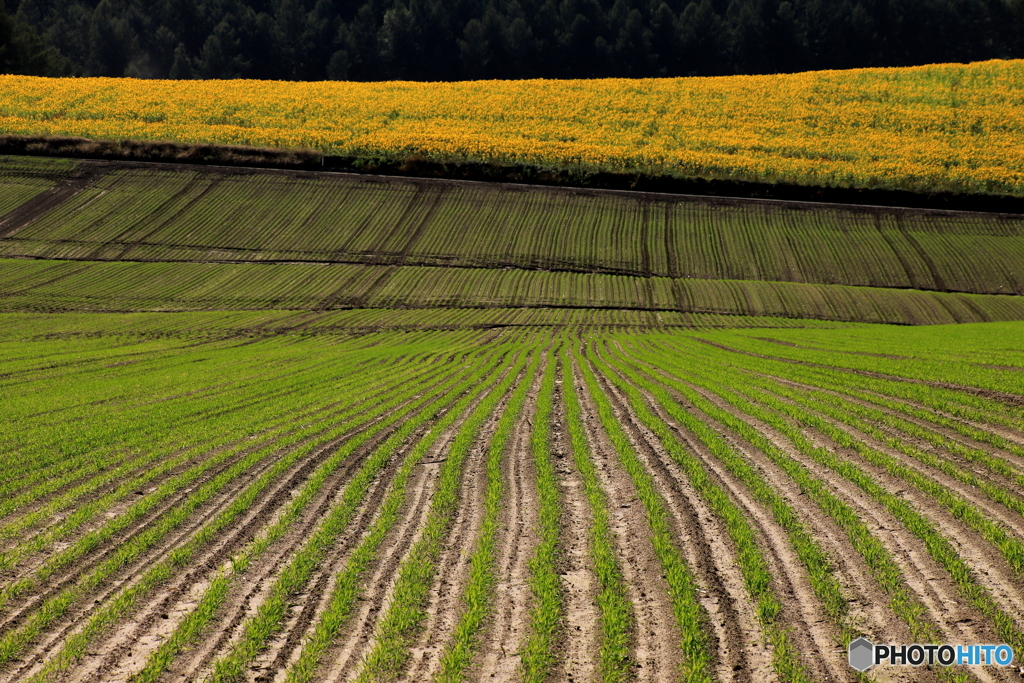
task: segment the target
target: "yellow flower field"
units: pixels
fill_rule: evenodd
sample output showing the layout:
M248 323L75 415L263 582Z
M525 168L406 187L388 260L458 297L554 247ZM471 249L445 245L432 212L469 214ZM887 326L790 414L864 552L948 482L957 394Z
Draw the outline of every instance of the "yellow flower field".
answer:
M723 178L818 185L982 192L1024 196L1024 60L902 68L815 72L787 75L638 80L488 81L450 83L379 82L160 81L125 79L53 79L0 75L0 133L200 142L315 149L327 154L396 157L418 152L434 159L491 161L588 170L643 171L689 177Z

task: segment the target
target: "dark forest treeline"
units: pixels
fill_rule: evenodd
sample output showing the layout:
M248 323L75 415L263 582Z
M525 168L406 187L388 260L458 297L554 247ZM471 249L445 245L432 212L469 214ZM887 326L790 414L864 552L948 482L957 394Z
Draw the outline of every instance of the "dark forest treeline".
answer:
M0 70L9 72L176 78L254 78L300 80L440 80L543 77L558 78L671 76L790 72L816 69L908 65L1024 56L1024 0L6 0L8 17L0 16ZM44 44L25 27L33 26L44 41L68 61L44 50ZM24 59L12 68L12 55L35 55L34 67ZM6 39L4 32L20 35L19 42Z

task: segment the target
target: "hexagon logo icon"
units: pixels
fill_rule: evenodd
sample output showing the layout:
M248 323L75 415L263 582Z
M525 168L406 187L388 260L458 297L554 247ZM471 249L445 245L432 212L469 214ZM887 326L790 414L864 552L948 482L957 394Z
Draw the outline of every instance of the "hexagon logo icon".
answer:
M863 636L849 643L848 656L850 666L856 670L863 672L873 666L874 661L874 644Z

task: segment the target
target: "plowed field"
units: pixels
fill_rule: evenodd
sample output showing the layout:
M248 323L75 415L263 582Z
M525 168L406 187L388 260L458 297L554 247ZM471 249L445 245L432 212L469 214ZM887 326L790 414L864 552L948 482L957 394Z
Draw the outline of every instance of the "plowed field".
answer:
M14 681L293 681L352 680L853 681L844 645L858 635L894 642L1008 643L1024 652L1024 327L1018 323L950 327L603 333L548 328L441 332L194 337L182 330L203 320L172 313L163 337L55 328L52 315L3 315L4 493L0 508L0 679ZM1018 680L1015 667L873 668L869 680ZM93 325L115 324L118 315L91 314Z
M831 207L305 174L9 159L0 162L0 655L0 681L237 681L291 683L313 681L810 683L1021 680L1017 666L879 666L859 675L848 665L847 646L862 635L877 643L1008 644L1024 657L1024 267L1020 216Z

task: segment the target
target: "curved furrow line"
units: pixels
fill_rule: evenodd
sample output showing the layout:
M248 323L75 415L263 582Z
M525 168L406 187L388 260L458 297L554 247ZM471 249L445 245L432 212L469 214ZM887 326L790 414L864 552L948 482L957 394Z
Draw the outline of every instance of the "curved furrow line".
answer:
M493 587L496 581L497 553L505 486L504 477L510 442L516 422L521 418L528 394L537 384L536 376L533 383L522 381L495 412L488 427L492 434L489 440L485 461L479 469L476 484L481 490L481 507L479 529L474 535L471 554L465 560L465 580L457 605L453 604L448 611L448 638L441 656L429 661L426 667L419 666L408 675L414 680L431 680L453 682L465 680L470 666L479 653L479 642L486 628L485 621L493 615L494 607Z
M853 672L836 652L843 646L843 622L837 623L816 595L807 568L794 548L788 532L742 480L721 463L697 435L675 420L659 406L653 396L641 389L649 407L702 462L715 484L729 493L733 503L742 509L759 539L758 545L764 548L776 594L782 603L784 612L780 619L790 628L794 647L814 681L843 681L854 679ZM699 420L723 435L724 442L748 461L757 462L762 459L755 449L727 429L689 405L688 410ZM767 674L772 675L771 671L755 671L754 676L759 680ZM656 443L656 437L648 432L649 443ZM668 461L669 456L663 453L661 457Z
M1024 575L1024 542L993 519L1009 519L1009 529L1019 528L1024 502L1006 493L1003 488L983 484L971 474L935 463L936 456L908 447L899 439L882 440L890 449L874 448L869 441L857 436L876 437L878 432L838 407L833 407L815 395L809 396L777 386L774 393L820 420L824 420L846 434L835 438L849 443L863 460L885 471L896 478L926 495L931 504L948 511L997 548L1014 572ZM990 516L954 492L958 486L950 487L949 482L940 481L946 475L979 488L984 494L1017 514L992 506ZM912 462L901 456L906 456L936 465L941 472L924 474L913 466ZM885 450L894 450L895 456Z
M144 527L154 518L183 498L181 492L214 476L229 465L230 458L266 446L275 438L283 438L298 432L297 428L289 424L268 430L257 421L251 427L258 430L253 436L241 439L230 435L225 439L215 439L212 444L198 444L195 448L204 448L206 458L188 471L162 485L139 500L126 505L122 502L120 509L129 513L126 517L108 514L106 520L100 520L101 525L105 525L107 535L116 532L123 538L130 537L133 531L125 526L135 521L134 529ZM305 405L316 405L311 409L300 408L296 418L311 419L330 417L332 407L338 402L324 406L322 398L314 397ZM51 531L55 541L61 531L79 531L87 537L91 534L103 534L99 529L78 530L76 524L84 524L86 520L76 513L75 524L63 525ZM26 552L17 548L10 550L5 559L11 563ZM87 505L85 512L100 513L103 509ZM48 565L60 562L59 556L46 559ZM264 440L256 444L248 443L252 438L260 438ZM9 588L0 600L10 596ZM81 555L74 555L75 561L81 559ZM94 548L98 543L90 543ZM153 506L159 506L154 512Z
M268 599L259 606L255 615L245 622L243 638L223 657L213 663L212 681L239 680L247 666L267 647L272 637L280 628L289 594L302 590L308 583L315 567L322 559L335 540L350 524L354 511L354 504L362 495L361 487L351 486L346 490L346 504L333 508L320 527L304 546L296 553L275 582ZM469 389L476 379L475 391L464 394L445 414L444 418L434 424L435 428L457 418L476 395L487 392L491 385L490 381L480 381L489 375L501 374L500 367L491 370L475 372L452 393L452 397ZM374 462L379 461L378 469L389 456L385 451L374 456ZM406 421L401 430L412 430L416 421ZM419 458L422 454L422 449L417 449L409 456ZM512 381L510 377L501 382ZM489 402L486 397L481 404ZM366 476L374 476L373 471Z
M133 603L139 593L150 590L152 582L166 574L170 576L207 543L215 539L219 528L230 528L230 522L258 500L262 491L269 486L276 491L282 488L277 478L290 471L288 481L297 481L305 477L327 450L315 442L303 441L297 438L294 445L283 451L268 453L256 452L248 458L237 463L220 477L226 483L231 483L240 475L247 481L252 481L243 493L231 499L221 499L223 512L211 522L206 523L196 536L183 536L177 533L169 535L185 542L171 549L159 544L154 552L163 552L165 559L146 572L144 576L132 580L131 585L119 591L119 598L109 608L114 611L123 610L125 601ZM47 621L51 621L84 595L89 593L104 580L106 575L122 566L117 554L76 584L49 600L61 611L50 609L37 613L25 627L6 636L4 642L12 645L26 640L32 633L41 631ZM357 435L354 440L349 440L344 450L353 448L385 427L379 414L361 427L352 429L358 422L354 417L364 412L365 406L357 406L350 411L350 423L335 428L328 446L332 448L345 441L353 434ZM246 470L273 454L279 456L257 477ZM387 414L406 400L402 394L379 407ZM216 493L216 479L205 486L208 493ZM186 508L179 511L183 522L190 511ZM194 520L189 526L201 525L204 520ZM77 647L82 643L77 634L74 638ZM314 428L313 433L322 432L320 428ZM90 625L99 617L94 615ZM198 493L206 495L201 488Z
M211 587L202 595L195 610L186 617L169 639L148 661L142 679L150 680L156 677L164 667L172 664L177 653L194 643L215 617L223 624L226 619L230 626L221 629L221 635L213 648L207 642L198 655L190 657L190 664L176 667L194 671L207 665L230 638L239 639L249 604L262 604L256 594L267 587L271 579L277 582L279 565L262 558L262 554L280 533L278 529L284 522L280 520L233 559L233 573L218 576ZM378 446L371 462L363 467L353 488L352 482L331 499L321 514L308 517L313 523L318 522L329 508L347 510L357 521L363 517L365 505L360 497L360 489L375 498L385 478L374 475L383 467L386 475L391 465L388 455L435 414L429 401L437 401L446 390L451 395L453 385L465 380L454 374L442 382L443 389L432 389L435 395L418 400L412 412L413 419L384 432L373 442L378 444L386 436L386 441ZM242 587L232 586L236 574L244 574L254 559L257 563L256 577L243 582ZM227 615L218 615L230 587ZM305 543L306 537L299 534L295 547ZM294 556L294 552L279 552L281 558ZM298 493L297 502L306 494ZM261 570L266 580L260 580Z
M222 574L229 571L239 571L243 562L253 563L250 558L252 542L247 542L243 548L226 559L225 548L207 555L194 563L194 569L162 587L161 592L132 616L133 620L108 637L103 645L97 644L92 649L100 651L95 664L89 667L80 667L72 673L72 680L126 680L130 676L137 676L165 639L173 636L177 627L203 598L212 583ZM369 455L390 434L382 432L358 448L333 472L326 477L318 489L274 546L253 566L245 570L246 583L242 586L232 586L241 602L248 603L259 589L311 531ZM290 509L304 492L297 486L287 491L291 502L280 508L258 528L251 526L242 534L234 534L244 541L255 533L258 540L266 538L276 526L283 523L282 517L296 513ZM376 483L359 514L365 514L382 495L387 476L386 472ZM163 619L163 615L172 613L179 615L173 622ZM221 638L231 633L231 628L224 623ZM242 617L237 617L235 624L241 623Z
M562 532L560 520L563 501L557 488L557 478L550 451L551 421L555 374L555 363L549 350L546 357L540 388L537 396L531 434L531 452L537 477L538 503L538 543L533 556L528 563L529 581L532 597L528 634L520 652L524 682L541 683L553 675L557 663L556 650L564 641L564 597L556 566L559 559Z
M293 372L277 377L267 377L265 384L254 381L249 383L253 388L260 389L260 395L255 398L248 393L236 398L226 405L221 404L211 407L202 407L191 412L176 414L177 420L193 423L223 417L226 413L266 405L271 399L278 400L298 392L301 386ZM84 473L99 471L122 456L125 449L136 448L145 448L148 444L149 434L143 433L139 436L120 441L110 447L112 451L102 458L100 453L89 451L73 458L71 462L85 462L85 466L77 473L70 473L60 478L61 487L76 480ZM56 490L53 478L47 476L47 467L33 475L35 480L43 481L39 486ZM276 379L283 379L291 383L269 391L268 383ZM58 463L53 466L62 468L70 463ZM121 415L121 421L129 420L130 416ZM152 420L153 416L146 413L145 420ZM249 385L241 385L245 389L250 389ZM309 372L312 368L306 368L305 372ZM198 447L202 443L192 443ZM35 457L26 460L36 461ZM66 417L63 424L70 420ZM52 481L46 482L48 477Z
M1007 487L1019 496L1024 495L1024 458L998 444L1001 439L976 440L977 427L956 418L926 420L918 414L923 411L903 412L883 397L873 400L866 393L808 384L802 381L770 375L762 375L785 386L802 391L819 391L844 400L854 406L871 410L876 419L865 417L867 423L894 437L906 437L918 450L931 450L962 470L967 471L995 485ZM969 429L963 430L953 429L949 423L957 423Z
M947 413L940 408L933 408L901 395L896 397L883 394L874 384L863 387L859 385L849 386L838 385L820 377L818 373L800 373L794 380L812 381L816 387L832 392L858 404L875 409L930 430L970 449L983 451L994 448L1004 452L1000 457L1014 464L1018 474L1024 471L1024 429L1017 429L999 424L993 420L985 421L992 415L973 411L959 410L955 413Z
M116 501L122 500L131 492L180 473L177 469L195 454L191 452L200 449L210 454L233 445L230 440L238 437L228 435L226 439L215 439L212 444L207 440L193 439L194 443L188 446L178 443L165 449L149 446L149 452L111 469L110 465L125 458L120 452L110 457L111 462L99 461L93 464L101 473L65 492L54 500L45 503L45 497L36 500L38 509L34 512L18 511L24 514L0 528L0 538L17 535L23 541L32 540L35 551L41 549L40 542L26 536L25 531L48 517L68 507L89 495L102 497L78 506L58 528L45 527L38 530L39 535L45 533L50 540L60 538L65 531L77 529L93 515L101 513ZM315 418L318 414L344 405L343 400L311 408L314 404L307 398L305 404L291 407L293 421ZM264 395L264 404L276 397ZM103 489L115 489L107 495L103 495ZM160 462L155 468L150 465L154 462ZM132 476L128 481L124 481L125 476ZM351 382L351 378L341 378ZM259 422L251 422L255 427Z
M718 516L735 550L738 568L771 651L772 665L780 681L807 680L844 675L837 667L822 664L835 641L842 642L847 630L843 618L846 601L831 570L832 563L808 534L805 526L775 492L768 490L760 474L750 468L746 457L710 426L705 416L681 409L664 387L650 381L650 376L639 374L633 365L595 344L595 358L609 382L609 390L616 390L634 418L648 430L664 454L676 462L692 488ZM685 428L695 439L689 450L673 429L657 413L669 414L677 427ZM707 462L691 449L697 443L702 444ZM787 624L800 621L806 617L803 629L791 630ZM787 572L792 572L797 583L791 584ZM806 652L816 653L808 663ZM611 356L610 365L602 356Z
M318 461L340 445L340 440L323 445L313 456L293 464L290 469L280 472L241 515L217 541L215 545L191 561L204 566L217 567L233 554L234 550L243 545L272 519L275 512L288 503L291 491L305 479ZM174 545L162 549L159 553L142 559L139 566L143 569L157 565L180 564L174 561L174 553L178 551L183 543L188 543L211 515L222 515L238 502L238 497L228 497L175 538ZM52 655L52 651L80 631L81 623L93 609L90 605L78 618L72 617L70 623L64 628L51 631L43 646L46 650L33 653L36 659L45 661L45 665L36 668L40 671L56 669L61 657ZM153 571L149 570L145 575L114 583L98 597L95 604L106 605L115 601L113 597L132 592L133 588L146 583L146 579ZM169 575L161 579L160 586L166 586L174 575ZM89 639L94 641L104 633L99 631Z
M469 557L473 542L477 538L483 521L486 487L486 445L493 437L501 414L507 407L507 399L503 401L488 418L467 458L458 494L459 504L448 536L437 561L437 578L432 585L425 603L425 616L422 631L410 644L410 669L400 679L415 682L432 680L440 664L441 647L445 636L453 631L460 611L458 600L464 586L468 583L470 571Z
M215 447L203 454L206 458L197 464L195 460L188 461L194 466L149 489L141 500L132 501L130 495L138 487L122 486L123 496L111 500L112 507L91 526L77 516L68 525L60 525L36 541L30 541L10 551L5 559L15 561L31 553L37 553L37 560L22 567L22 576L45 565L54 566L60 556L38 556L48 542L74 547L76 543L85 543L93 549L103 548L97 540L90 540L90 536L106 537L107 541L131 538L161 518L170 510L187 498L192 491L221 474L235 462L260 449L272 448L274 443L299 433L300 429L288 425L272 429L259 437L262 441L252 446L250 437L237 440L224 447ZM75 571L80 573L89 566L103 560L104 554L94 558L87 553L74 556ZM343 409L321 415L313 414L302 417L319 422L328 420L347 411ZM96 517L104 510L98 506L87 506L80 511ZM319 434L312 434L303 441L307 441L317 438ZM62 559L60 565L69 566L72 562ZM258 467L266 469L270 463L264 463ZM258 473L261 469L250 469L249 473ZM187 454L186 458L195 458L196 454ZM69 538L68 531L75 532Z
M287 643L277 651L274 657L273 669L277 671L285 671L289 665L297 664L301 656L299 648L302 640L313 636L314 620L321 618L328 606L328 600L333 591L336 575L344 570L344 564L350 560L351 552L336 555L335 561L323 569L316 594L320 597L315 601L308 601L304 613L306 617L301 628L290 629ZM451 427L442 434L439 440L429 446L415 466L422 472L425 472L436 478L441 464L446 458L443 450L453 437L455 428ZM471 405L471 409L482 399L477 399ZM429 484L424 484L421 489L430 489ZM362 534L361 540L365 540L366 534Z
M165 521L170 515L202 505L222 508L238 489L274 465L271 456L286 454L315 441L333 428L295 428L283 425L255 445L231 449L223 450L197 465L181 478L171 480L124 512L104 523L102 527L90 532L64 552L44 559L34 576L17 580L5 587L3 597L23 595L40 582L47 581L48 588L31 596L29 605L6 620L0 627L6 630L34 604L39 604L76 582L92 568L106 562L122 550L110 541L128 541L152 530L153 524ZM213 486L218 480L224 480L223 490L218 490L212 498L204 499L203 488ZM370 417L369 424L379 420L379 416ZM241 474L240 479L229 474L233 471ZM352 423L352 434L359 429Z
M529 384L530 388L510 436L507 456L501 460L500 475L505 496L502 508L498 517L494 573L489 622L477 641L475 666L467 672L469 679L479 681L512 680L520 670L519 654L524 640L529 604L528 572L527 563L537 540L537 496L532 461L529 456L529 440L535 402L541 378L535 377Z
M830 486L841 486L858 489L874 501L875 508L882 502L882 514L891 514L900 523L888 528L904 528L925 551L927 560L943 568L937 575L928 577L932 583L944 575L952 593L945 594L946 599L957 600L958 594L969 601L971 610L977 609L995 629L998 637L1012 643L1016 638L1015 629L985 590L972 580L963 562L942 536L938 535L933 526L898 498L890 494L846 460L840 460L834 451L808 443L807 437L796 432L792 427L763 410L753 408L731 391L714 388L714 392L738 408L746 415L754 415L780 429L800 450L804 467L809 459L826 469L819 471L819 481L828 481ZM939 634L929 633L929 627L919 619L925 612L900 597L906 578L900 579L890 570L884 572L881 564L875 574L887 587L887 592L893 595L893 607L907 622L913 632L920 632L919 638L935 638ZM769 400L766 404L785 413L794 412L789 416L798 422L822 427L830 439L837 435L835 428L817 423L805 412L787 411L787 406ZM941 601L929 601L926 592L918 591L932 613L932 617L949 633L948 624L944 624ZM743 390L757 398L757 390L747 386ZM916 560L904 565L901 573L916 565ZM812 488L807 490L821 499L821 490ZM856 528L849 517L845 525L851 531ZM882 560L881 555L873 560L866 556L873 566ZM942 675L956 675L944 669ZM870 515L869 509L859 514ZM709 380L701 380L707 386Z
M440 466L417 466L403 484L402 499L386 533L381 535L380 550L361 567L359 586L355 590L358 596L351 599L355 603L346 610L341 624L331 624L333 635L330 642L324 643L317 659L322 680L337 681L348 679L369 647L377 619L384 610L395 583L398 568L421 533L431 498L435 489ZM315 632L304 641L297 661L290 662L289 678L299 677L298 671L306 652L311 651L307 643L316 636ZM345 591L349 584L338 576L345 573L346 567L334 575L332 598L340 591ZM445 438L436 452L436 456L443 456L451 442ZM317 626L321 625L333 599L322 612ZM304 676L301 680L312 680Z
M717 654L708 629L709 616L702 603L707 590L698 583L692 566L688 564L676 544L671 513L663 496L658 490L657 483L630 443L610 400L595 375L591 359L585 360L574 347L573 358L583 380L588 407L593 406L617 462L626 471L646 514L648 535L660 568L654 575L664 577L679 638L657 647L659 656L650 663L664 668L663 660L672 661L670 653L678 657L678 669L684 678L694 681L712 681Z
M894 413L874 407L861 400L845 396L838 392L824 390L795 383L801 394L815 399L821 404L820 408L840 421L869 435L932 469L970 485L982 488L988 496L1024 516L1024 499L1019 492L1024 488L1024 471L1005 459L981 449L967 447L958 440L950 439L936 432L929 426L923 427ZM979 483L978 472L1003 478L1012 488L1008 492L1003 486L988 482ZM789 382L774 380L784 386L791 386ZM964 465L957 463L956 458L965 461Z
M628 616L606 610L606 619L602 618L601 604L606 605L609 599L618 599L620 612L626 611L626 601L620 580L614 587L619 593L614 596L601 591L601 582L595 570L595 558L599 562L606 558L594 556L592 538L595 533L595 522L582 473L576 463L571 436L566 429L568 420L564 384L569 368L564 365L565 353L560 353L559 367L555 382L550 440L556 477L563 506L560 522L562 533L558 572L561 577L565 619L565 636L553 676L557 679L572 682L592 681L600 678L606 683L623 678L630 663L625 641ZM603 621L608 621L612 638L621 642L609 642L601 628ZM602 661L602 646L608 646L608 656ZM569 396L575 402L575 394L570 386ZM623 622L616 631L615 619ZM577 457L588 458L588 454L580 452ZM575 407L578 421L578 403Z
M494 425L493 416L498 406L505 402L513 385L525 371L527 382L535 374L539 356L535 357L526 370L528 359L524 354L496 387L485 396L459 426L445 460L441 465L438 483L420 534L399 568L391 595L377 623L370 646L357 673L356 680L368 681L393 678L402 675L407 668L411 647L423 625L426 604L432 584L437 580L438 562L461 503L459 496L465 474L466 462L475 452L481 460L491 435L484 431L488 423Z
M170 631L166 640L153 649L143 667L134 677L135 681L157 680L164 671L184 680L201 680L209 675L215 656L242 638L242 624L264 600L281 567L285 565L313 531L331 505L337 502L344 487L351 479L353 472L349 472L337 489L329 483L315 508L306 511L278 543L273 544L263 553L249 560L252 550L246 547L218 569L220 574L212 576L211 585L199 592L183 612L176 629ZM397 464L391 461L367 489L367 498L357 507L351 534L360 535L371 522ZM339 546L342 551L351 545L353 539L346 537ZM368 449L355 465L362 464L373 448ZM403 453L412 443L408 439L399 449ZM293 612L301 604L288 605ZM221 582L223 595L217 595ZM177 647L169 645L176 637ZM250 566L241 567L247 559ZM203 641L203 634L211 636Z
M429 479L434 481L440 474L440 465L447 460L447 453L467 414L479 405L483 397L477 393L470 402L460 402L462 410L453 410L431 429L431 434L418 445L418 451L403 464L372 528L348 559L342 571L334 575L329 599L287 673L288 681L309 681L322 663L331 681L354 670L372 635L376 616L381 613L392 593L398 566L422 532L429 497L426 492L433 490L425 480L424 472L429 472ZM414 483L413 494L407 493L410 477ZM368 572L374 572L368 581L364 578ZM411 505L407 500L410 496L416 499ZM361 598L364 604L358 608L356 604Z
M726 541L728 534L721 520L691 486L678 464L660 447L656 436L637 422L624 405L622 395L606 382L601 382L602 389L610 398L618 420L625 429L634 450L654 480L673 517L673 534L700 586L700 601L714 635L716 677L721 680L776 680L770 656L763 645L767 638L762 626L755 617L756 606L745 586L739 569L736 549ZM671 667L659 666L657 660L642 663L654 677L661 669L670 671ZM620 507L636 505L635 496L630 502L620 503ZM647 629L641 623L637 628L645 637Z

